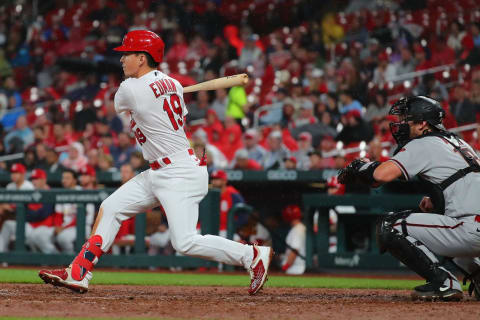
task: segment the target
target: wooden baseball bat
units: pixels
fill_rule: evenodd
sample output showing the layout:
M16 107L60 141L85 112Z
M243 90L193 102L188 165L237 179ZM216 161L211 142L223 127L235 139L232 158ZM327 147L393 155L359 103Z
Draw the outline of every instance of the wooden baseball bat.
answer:
M193 92L205 90L213 90L225 88L229 88L235 86L243 86L247 84L249 80L248 74L243 73L211 80L203 82L190 86L184 88L184 93L188 93Z

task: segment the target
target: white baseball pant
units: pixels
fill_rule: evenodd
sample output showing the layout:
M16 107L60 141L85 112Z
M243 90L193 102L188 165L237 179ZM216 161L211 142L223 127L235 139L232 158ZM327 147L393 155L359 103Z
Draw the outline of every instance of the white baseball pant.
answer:
M253 250L250 246L212 235L198 235L196 229L198 218L199 203L208 192L208 175L206 166L199 166L199 160L186 150L169 156L171 163L167 165L162 161L158 160L162 167L156 170L149 169L139 174L123 185L102 202L101 209L103 213L95 233L101 236L103 241L101 249L105 252L110 248L119 229L122 221L161 204L166 212L172 245L177 252L186 255L238 266L250 267L253 257Z
M56 241L60 247L62 252L65 253L71 254L75 253L74 248L74 243L76 239L77 234L76 231L76 226L72 226L72 227L65 228L65 229L58 233L56 237Z

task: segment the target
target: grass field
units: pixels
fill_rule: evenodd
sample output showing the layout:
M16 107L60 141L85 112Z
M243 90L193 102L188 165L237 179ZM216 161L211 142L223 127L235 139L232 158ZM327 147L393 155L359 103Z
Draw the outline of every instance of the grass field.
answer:
M154 285L177 286L244 286L249 282L248 275L224 274L176 273L135 272L103 271L95 271L91 284L120 285ZM423 283L419 280L385 279L365 278L313 276L280 276L274 275L269 278L266 286L273 287L323 288L352 288L375 289L409 289ZM37 276L38 269L12 269L0 269L0 283L42 283L41 279Z

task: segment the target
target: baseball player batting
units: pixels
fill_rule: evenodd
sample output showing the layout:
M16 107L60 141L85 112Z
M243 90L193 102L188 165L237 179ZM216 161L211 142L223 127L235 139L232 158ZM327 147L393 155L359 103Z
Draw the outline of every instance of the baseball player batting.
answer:
M357 159L339 172L339 181L343 183L360 182L372 186L376 186L400 178L409 180L416 175L430 185L430 196L422 199L419 206L423 213L414 213L407 211L388 214L378 222L376 232L377 240L381 253L388 252L426 280L426 284L415 287L411 297L415 300L429 300L457 301L463 298L462 288L457 278L440 263L436 255L448 257L462 270L471 282L469 289L470 296L474 291L476 299L480 301L480 210L478 204L480 197L480 160L472 148L464 141L444 128L442 123L445 113L437 101L423 96L416 96L399 100L391 107L390 114L398 116L399 120L390 124L391 131L398 144L393 157L385 162L371 162L366 159Z
M121 46L113 49L123 53L121 61L126 80L122 82L114 98L115 109L118 113L128 112L131 118L130 127L142 149L143 155L150 165L150 169L139 174L120 187L102 203L90 237L69 267L55 270L41 270L38 275L47 283L68 288L74 291L82 293L87 291L89 282L92 278L92 269L104 252L109 250L122 222L135 215L157 206L162 205L166 213L170 231L172 244L176 251L187 256L198 257L236 266L243 266L250 272L251 282L248 291L251 296L260 290L267 278L268 269L274 252L270 247L245 245L216 236L197 234L196 228L198 217L199 203L208 192L208 175L205 163L196 157L184 132L184 121L187 111L183 96L183 88L178 81L157 70L164 54L164 41L156 34L146 30L136 30L126 33Z

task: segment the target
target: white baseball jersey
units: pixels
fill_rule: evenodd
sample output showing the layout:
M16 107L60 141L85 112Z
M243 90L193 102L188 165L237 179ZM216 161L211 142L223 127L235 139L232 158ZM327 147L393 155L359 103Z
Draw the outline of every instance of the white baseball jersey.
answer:
M138 143L141 147L144 158L148 161L152 161L184 150L191 147L183 129L185 118L188 112L183 97L183 88L178 81L157 70L153 70L139 78L130 78L123 81L115 95L114 103L117 113L127 111L131 111L131 121L130 128L135 135Z
M29 181L25 179L21 186L17 188L17 184L16 186L15 182L10 182L6 187L7 190L32 190L34 189L34 185Z
M468 167L468 164L459 152L444 138L432 136L419 139L414 139L404 146L391 160L398 165L407 181L415 175L420 175L427 180L436 184L440 183L459 170ZM458 217L480 213L480 209L478 205L478 199L480 199L480 173L469 173L464 177L456 181L444 190L445 204L445 215L452 217ZM460 139L462 150L475 157L475 153L471 147L464 141ZM455 138L451 142L456 143Z
M287 235L286 240L286 244L292 248L298 251L299 254L305 257L306 253L306 228L303 223L299 223L292 227ZM290 267L286 272L288 274L304 274L306 267L306 262L302 257L297 256L293 263ZM285 255L285 259L290 254L291 250L290 248L287 248ZM285 260L283 263L287 262Z

